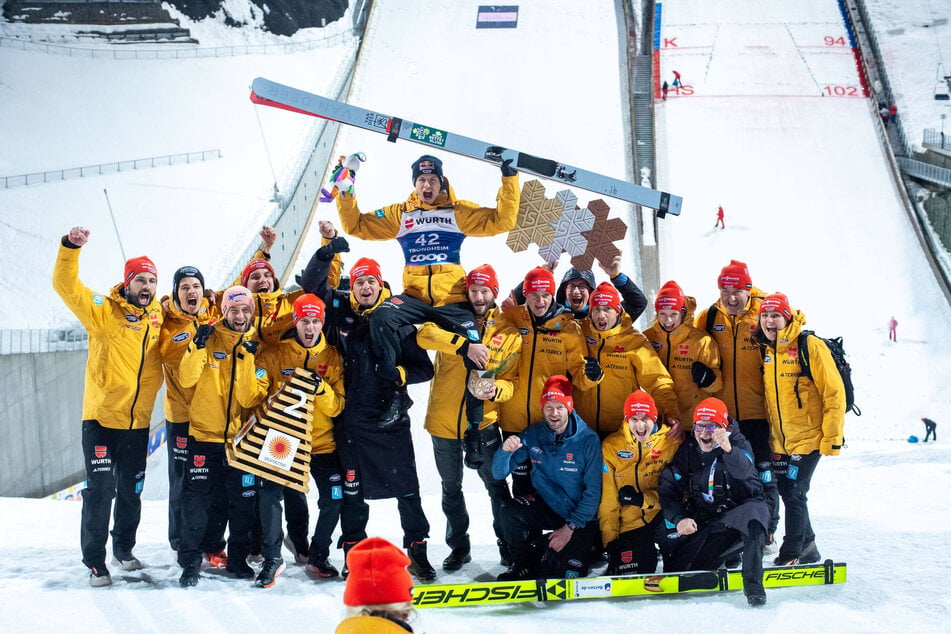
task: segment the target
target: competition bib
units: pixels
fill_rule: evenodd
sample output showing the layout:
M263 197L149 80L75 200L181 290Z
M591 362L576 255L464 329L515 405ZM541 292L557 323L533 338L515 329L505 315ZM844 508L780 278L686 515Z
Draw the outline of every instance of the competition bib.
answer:
M460 247L466 236L457 225L453 208L440 208L432 210L414 210L403 214L400 229L396 238L403 249L406 266L421 266L435 264L460 264Z

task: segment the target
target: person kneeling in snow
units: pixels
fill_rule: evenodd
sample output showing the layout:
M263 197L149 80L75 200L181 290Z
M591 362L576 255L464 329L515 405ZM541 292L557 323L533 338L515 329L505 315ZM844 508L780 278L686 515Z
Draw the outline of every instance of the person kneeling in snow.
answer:
M570 381L564 375L554 375L545 383L541 397L544 420L531 425L518 435L509 436L493 458L493 476L502 480L521 463L531 460L530 479L537 493L517 497L502 509L502 525L513 563L509 570L498 576L499 581L547 577L552 578L585 576L597 528L596 515L601 496L601 473L602 461L598 436L574 412ZM533 550L533 544L545 529L554 529L546 538L544 553L540 558Z
M658 491L667 529L657 536L666 572L690 570L714 570L732 555L736 556L741 543L744 591L751 606L765 605L766 596L763 584L762 552L769 520L769 511L750 445L728 415L726 405L714 396L699 403L694 414L693 435L679 448L672 462L662 473Z

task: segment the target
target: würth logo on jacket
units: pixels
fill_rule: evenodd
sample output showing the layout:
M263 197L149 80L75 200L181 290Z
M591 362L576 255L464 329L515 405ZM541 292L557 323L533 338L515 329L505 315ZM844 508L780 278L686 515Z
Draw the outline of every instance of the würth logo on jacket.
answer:
M690 348L689 344L680 344L678 347L679 353L682 355L687 355L689 352Z

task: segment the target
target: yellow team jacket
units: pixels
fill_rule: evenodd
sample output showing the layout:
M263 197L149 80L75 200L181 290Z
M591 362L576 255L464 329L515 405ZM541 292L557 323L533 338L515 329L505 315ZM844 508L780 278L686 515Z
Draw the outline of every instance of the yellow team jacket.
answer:
M179 381L184 388L195 388L189 408L189 436L200 442L226 443L230 440L250 414L253 407L267 395L267 377L265 371L256 369L254 357L240 345L245 341L255 340L254 328L244 333L235 332L220 322L202 349L196 348L193 342L189 344L179 366Z
M602 471L602 495L598 516L604 546L618 537L620 533L640 528L650 523L661 511L657 487L662 470L672 461L684 435L678 435L674 438L668 438L664 429L660 428L648 437L646 443L641 443L634 438L626 424L622 422L617 430L605 438L602 444L602 453L604 464ZM628 485L632 486L645 497L641 506L621 506L618 500L618 492L620 488Z
M714 395L725 403L730 414L738 420L767 420L762 377L763 365L759 344L754 341L753 336L758 325L759 308L764 295L762 291L755 287L750 291L750 300L738 316L732 316L727 313L719 300L712 307L717 311L711 335L716 343L720 359L722 389ZM695 325L705 332L708 308L698 314Z
M597 331L588 317L580 321L588 355L597 358L604 372L602 380L596 385L575 390L574 401L579 414L587 424L603 438L619 428L623 415L623 406L627 397L640 386L655 399L659 415L681 419L671 377L645 336L634 328L629 315L623 314L617 326L605 331Z
M253 326L263 347L276 345L285 331L293 325L293 302L305 292L301 289L287 294L281 289L279 281L275 278L276 291L268 293L253 293L255 305ZM270 256L259 249L250 259L270 260ZM218 291L217 296L217 303L220 308L221 303L222 291ZM240 285L243 281L239 278L234 281L234 285Z
M722 389L722 384L719 353L714 341L704 330L693 326L694 314L696 303L694 298L687 296L686 301L687 310L681 325L669 334L659 324L656 318L653 323L644 333L672 378L684 429L689 432L693 426L693 413L698 403L708 397L713 396ZM712 384L701 389L693 380L691 369L693 363L699 361L712 370L716 377Z
M435 375L431 385L429 400L424 427L433 436L450 439L461 439L468 426L465 414L465 393L469 375L463 359L457 352L465 341L463 337L428 322L421 325L417 334L417 342L422 348L436 351L435 364ZM477 320L482 331L482 343L489 348L489 358L485 370L497 372L501 364L505 366L495 378L497 392L493 400L484 401L483 419L480 429L487 427L497 421L499 404L508 400L513 396L518 375L518 357L522 342L518 329L503 318L498 308L493 308L482 318Z
M825 456L839 455L844 438L844 422L846 402L844 386L828 347L816 336L808 336L809 361L813 380L800 376L798 338L805 321L803 313L797 309L786 328L778 332L775 347L767 345L764 360L764 382L770 429L770 443L773 452L784 455L807 454L818 449Z
M197 315L191 315L179 309L170 296L164 296L161 301L164 315L159 346L159 352L162 359L166 386L164 405L166 421L174 423L188 422L188 409L194 389L181 387L178 376L178 370L181 359L198 326L220 319L220 313L217 306L210 303L207 298L203 298Z
M275 395L287 377L293 376L295 368L305 368L316 372L322 380L314 399L314 405L312 423L312 454L324 454L333 452L335 448L332 417L339 415L345 403L342 360L337 350L326 342L326 337L322 334L314 346L306 348L298 342L291 329L280 341L277 345L267 348L257 356L257 366L265 371L268 377L268 396Z
M340 622L335 629L335 634L406 634L407 630L392 620L378 616L364 615L349 617Z
M446 188L432 205L423 204L414 190L405 202L389 205L370 213L361 213L355 197L337 196L336 203L343 231L358 238L369 240L386 240L396 238L400 230L403 213L417 209L427 210L452 207L457 225L466 236L494 236L514 229L518 213L520 194L517 175L503 178L498 192L496 208L482 207L473 202L456 199L453 189L446 178ZM467 301L465 282L465 270L457 262L424 266L408 265L404 267L402 280L404 293L428 304L438 306Z
M82 413L83 420L97 420L101 426L114 429L148 429L157 393L162 384L161 360L158 349L163 316L159 302L155 299L145 308L133 306L122 295L122 283L113 287L108 295L99 294L85 286L79 279L79 248L71 248L60 244L52 279L54 289L86 329L89 336L89 351L86 365Z
M575 388L574 400L577 408L577 389L582 388L595 388L599 382L589 380L584 373L585 346L580 326L569 311L561 312L536 328L532 324L530 313L527 307L523 304L504 311L502 316L517 328L521 336L522 341L518 364L518 379L513 397L502 403L499 409L499 425L502 430L508 432L520 432L533 423L543 419L540 401L541 391L549 377L560 374L570 376Z

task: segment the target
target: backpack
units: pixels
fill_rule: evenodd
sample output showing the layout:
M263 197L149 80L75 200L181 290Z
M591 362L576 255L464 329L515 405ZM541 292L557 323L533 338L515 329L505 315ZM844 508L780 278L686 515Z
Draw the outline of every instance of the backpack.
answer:
M820 337L810 330L802 330L798 338L799 357L801 370L800 375L813 380L809 359L807 340L809 335L815 336L825 343L830 352L843 383L846 397L846 413L851 411L857 416L861 416L861 411L854 401L854 388L851 378L851 367L847 360L842 341L842 337L830 338ZM714 323L716 318L716 306L714 302L708 310L706 318L706 331L712 335Z
M854 389L851 377L851 368L846 358L846 354L844 350L842 337L828 338L820 337L810 330L802 330L798 338L799 357L801 370L801 375L813 381L809 359L808 344L808 336L812 335L823 341L829 350L844 386L846 399L846 413L851 411L857 416L861 416L861 411L854 401Z

